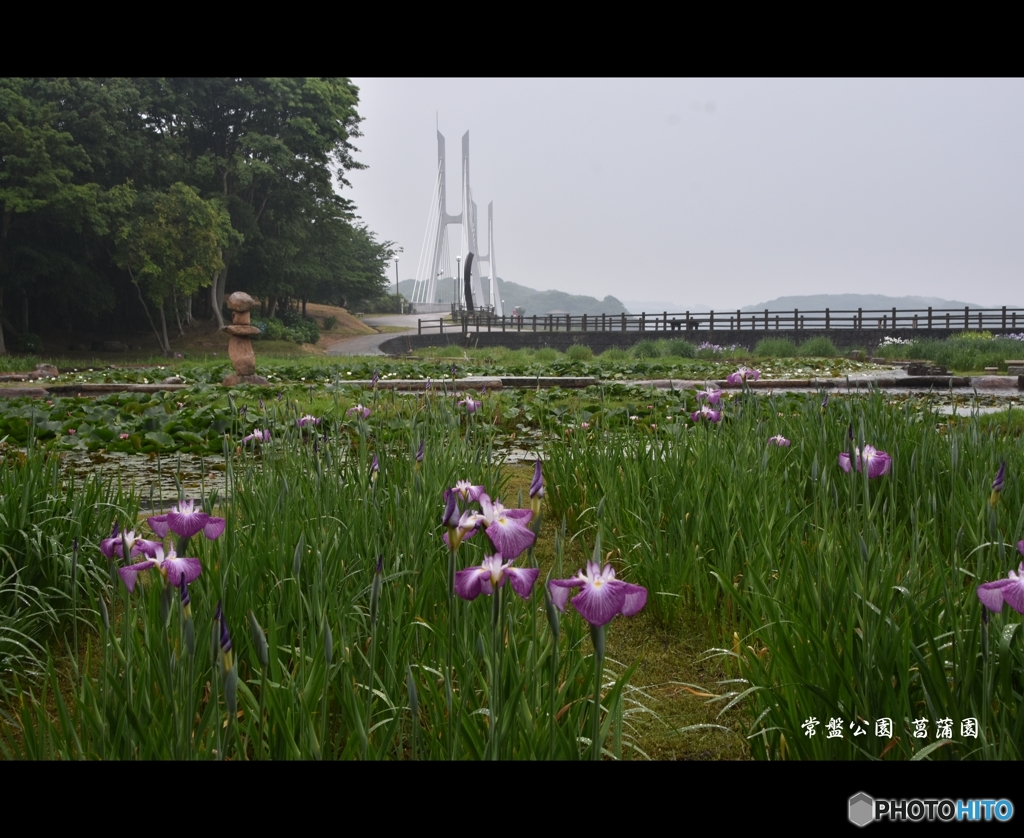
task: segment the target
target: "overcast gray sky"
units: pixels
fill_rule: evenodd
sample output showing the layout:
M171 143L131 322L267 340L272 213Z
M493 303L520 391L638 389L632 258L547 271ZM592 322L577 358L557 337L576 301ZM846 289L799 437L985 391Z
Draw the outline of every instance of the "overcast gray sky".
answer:
M859 292L963 299L983 305L1024 304L1024 80L525 79L357 79L363 136L355 141L367 170L350 173L353 190L345 190L372 231L402 246L400 278L413 277L422 245L436 169L435 113L448 150L448 211L459 213L461 136L470 131L471 183L484 233L487 202L494 201L495 252L499 277L531 287L632 300L674 301L685 307L735 308L790 294Z

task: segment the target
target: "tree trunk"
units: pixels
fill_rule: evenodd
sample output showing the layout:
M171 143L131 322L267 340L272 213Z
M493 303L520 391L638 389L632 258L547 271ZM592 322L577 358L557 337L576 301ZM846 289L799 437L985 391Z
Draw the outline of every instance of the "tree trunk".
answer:
M159 309L162 333L162 348L163 354L168 358L171 354L167 330L165 312L165 304L162 304Z
M307 304L308 298L303 296L302 301L302 316L305 320L306 314Z
M184 333L181 321L176 293L176 289L172 288L172 300L175 312L179 332L178 337L183 337Z
M6 355L7 351L4 340L4 334L2 325L3 307L3 302L4 290L2 285L0 285L0 355Z
M164 355L169 355L169 350L164 342L161 338L159 331L158 331L142 295L141 288L135 280L133 274L129 267L129 274L133 283L136 287L140 302L150 323L154 333L158 340Z
M270 298L269 310L267 316L268 319L273 318L276 308L277 300L276 296L272 294Z
M213 315L216 320L218 325L218 329L223 329L225 325L222 311L223 307L223 299L226 286L226 281L230 265L231 253L225 254L221 251L222 260L225 266L214 275L210 293L210 302Z

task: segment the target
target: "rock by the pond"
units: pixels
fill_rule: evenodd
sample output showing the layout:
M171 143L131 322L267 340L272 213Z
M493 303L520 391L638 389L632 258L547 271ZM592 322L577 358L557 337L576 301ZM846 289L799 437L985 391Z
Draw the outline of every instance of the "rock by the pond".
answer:
M260 334L259 328L251 325L245 325L233 324L224 327L224 330L227 334L238 337L254 337Z
M255 301L251 296L244 292L239 291L231 294L226 300L226 304L229 309L235 312L247 312L255 306Z
M236 373L241 376L251 375L255 373L255 356L250 339L232 336L229 341L228 352Z
M36 364L36 366L33 372L39 376L56 377L60 374L58 370L54 365L44 363Z

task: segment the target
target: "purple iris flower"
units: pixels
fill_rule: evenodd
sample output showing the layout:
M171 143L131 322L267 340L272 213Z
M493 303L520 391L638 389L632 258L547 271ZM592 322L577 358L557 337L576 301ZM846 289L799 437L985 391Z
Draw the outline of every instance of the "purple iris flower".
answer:
M219 622L220 626L220 642L224 672L227 673L231 671L233 667L233 659L232 644L222 609L222 603L218 602L215 614L215 620Z
M856 470L860 472L865 465L867 469L868 477L873 479L884 475L889 472L891 464L891 457L886 452L877 450L873 447L865 445L863 451L855 447ZM840 467L848 474L851 470L851 461L849 453L841 452L838 459Z
M703 404L698 411L691 414L691 421L696 422L704 420L716 423L720 421L722 417L721 411L712 409L708 404Z
M990 505L995 508L998 498L1004 487L1005 477L1006 461L1004 459L992 484L992 489L990 497Z
M710 405L718 405L721 398L721 389L708 389L701 391L697 391L696 395L697 401L706 401Z
M510 580L513 589L521 598L528 599L539 574L539 568L517 568L512 566L512 561L504 562L501 553L485 557L481 566L458 571L455 575L455 593L463 599L471 601L481 594L490 595Z
M747 379L758 380L760 376L760 372L755 369L748 368L744 366L734 373L730 374L727 378L727 382L731 385L736 385L740 384Z
M473 502L477 502L480 498L486 494L485 486L479 485L473 485L469 480L459 480L456 484L450 491L459 495L463 500L467 500Z
M465 522L466 526L482 527L500 555L510 560L514 559L533 544L536 535L526 526L532 516L532 509L507 509L500 503L492 502L488 495L484 494L479 497L481 512L470 514ZM475 534L475 530L463 537L469 537ZM461 519L460 527L464 526Z
M375 453L372 460L370 469L371 473L371 482L376 480L378 476L379 472L379 462L378 455Z
M307 425L317 425L321 424L322 419L307 414L298 419L297 424L301 429Z
M111 537L101 541L100 548L103 555L108 558L118 557L123 558L124 545L127 544L129 552L129 557L133 557L141 553L151 557L155 555L156 548L161 545L157 542L145 540L136 536L135 531L128 531L122 535L118 535L118 527L116 523Z
M371 381L371 386L375 388L377 386L379 379L379 372L375 368Z
M1010 570L1008 578L982 584L978 586L977 595L985 607L994 612L1000 612L1004 602L1019 613L1024 614L1024 562L1021 562L1017 572ZM1024 554L1024 540L1017 546Z
M219 537L225 530L225 519L211 516L200 509L195 509L195 500L182 501L166 514L148 518L149 525L160 538L166 538L169 531L181 537L189 538L202 531L206 538L213 540Z
M829 395L830 394L826 393L820 407L821 411L823 415L826 410L829 400Z
M361 404L358 404L346 411L346 415L350 416L354 414L361 417L363 420L368 419L371 413L370 408L365 407Z
M787 439L780 435L777 435L770 438L767 443L782 447L788 447L791 445L791 441Z
M538 497L544 497L545 493L541 462L539 458L535 463L535 473L529 489L529 495L532 499Z
M250 441L266 442L271 439L271 431L268 429L262 429L256 428L253 433L247 436L243 437L241 441L243 444Z
M648 592L646 588L615 579L615 572L610 564L606 564L602 572L599 562L588 562L586 572L581 571L575 578L549 581L549 590L552 601L559 611L564 612L570 589L578 587L581 591L572 600L572 604L588 623L598 627L607 624L615 615L631 616L637 613L645 606Z
M540 458L535 462L535 471L533 479L531 483L529 492L531 500L531 510L535 519L533 530L536 531L539 527L540 519L541 501L545 494L545 491Z
M482 403L471 398L467 396L467 398L458 402L459 406L465 405L468 413L473 414L481 407Z
M415 456L415 460L417 464L421 464L423 462L425 454L425 443L421 440L418 450Z
M475 535L480 523L477 519L478 513L468 511L460 512L457 501L460 493L455 489L445 489L446 508L442 518L442 525L446 526L448 530L443 537L445 544L452 550L456 550L464 539Z
M177 557L173 549L165 554L163 547L158 545L153 559L118 569L119 574L129 591L133 593L138 573L155 567L160 571L161 575L176 587L180 587L182 578L187 583L194 581L201 573L201 566L198 559L186 557Z

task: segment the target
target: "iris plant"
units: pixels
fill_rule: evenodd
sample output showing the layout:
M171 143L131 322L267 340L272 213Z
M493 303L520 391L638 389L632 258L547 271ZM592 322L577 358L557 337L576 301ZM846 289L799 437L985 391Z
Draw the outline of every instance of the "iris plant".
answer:
M885 452L866 445L862 451L858 448L854 449L855 453L856 469L859 473L865 466L870 479L876 478L888 474L891 464L891 457ZM848 474L851 470L851 459L849 453L841 452L838 458L840 467Z
M360 403L345 411L347 416L356 415L364 419L368 419L371 413L371 408L365 407Z
M718 405L721 398L721 389L707 389L695 392L698 402L705 401L710 405Z
M535 473L529 489L529 495L531 499L531 510L534 517L539 515L541 504L541 500L544 496L545 492L540 459L535 462Z
M703 420L715 423L719 422L722 417L721 411L712 409L708 404L703 404L698 411L693 412L690 417L693 422L698 422Z
M727 378L727 382L732 385L742 384L747 379L758 380L760 376L759 370L748 368L744 366L737 371L731 374Z
M791 441L785 438L781 435L777 435L770 438L767 443L782 447L788 447L791 445Z
M243 444L250 441L266 442L270 440L271 436L271 431L268 429L263 429L255 428L253 433L243 437L241 441Z
M527 509L507 509L501 504L493 501L484 493L479 499L481 511L470 516L468 523L474 523L485 530L488 537L499 553L507 559L514 559L531 546L535 539L534 533L526 526L532 516L532 511ZM469 537L474 534L475 530L464 536Z
M481 406L483 402L477 401L468 396L467 398L458 402L459 406L465 405L467 412L471 414L476 412Z
M581 570L576 576L570 579L549 581L549 589L553 603L560 612L564 612L570 589L579 587L580 591L571 601L575 608L587 622L596 627L604 626L617 615L631 616L637 613L645 606L648 593L645 587L616 580L613 567L607 563L602 571L599 562L589 561L585 573Z
M129 557L134 557L141 553L151 557L155 555L156 548L160 546L159 542L150 541L137 537L134 530L119 534L116 522L111 537L101 541L100 548L102 554L108 558L113 558L116 554L117 558L125 558L123 554L126 545L129 552Z
M213 540L219 537L225 530L225 519L211 516L200 509L195 509L195 500L182 501L165 514L148 518L149 525L160 538L166 538L169 531L183 538L189 538L202 531L206 538Z
M1017 572L1010 570L1008 578L982 584L977 588L977 594L983 605L988 609L994 612L1001 612L1004 601L1019 613L1024 614L1024 562L1021 562ZM1017 545L1019 550L1024 554L1024 541Z
M517 568L512 566L512 561L504 561L501 552L491 556L486 556L480 566L458 571L455 575L455 592L463 599L471 601L477 598L480 594L490 595L510 580L513 590L524 599L528 599L539 574L539 568Z
M178 557L173 549L165 554L163 546L158 545L154 552L153 559L118 569L119 574L129 591L133 593L138 574L139 573L155 567L167 581L175 586L180 586L183 578L186 584L195 580L201 573L201 566L198 558Z
M1006 461L1003 460L996 476L992 483L992 489L990 497L990 504L993 508L997 505L998 498L1004 487L1005 477Z

